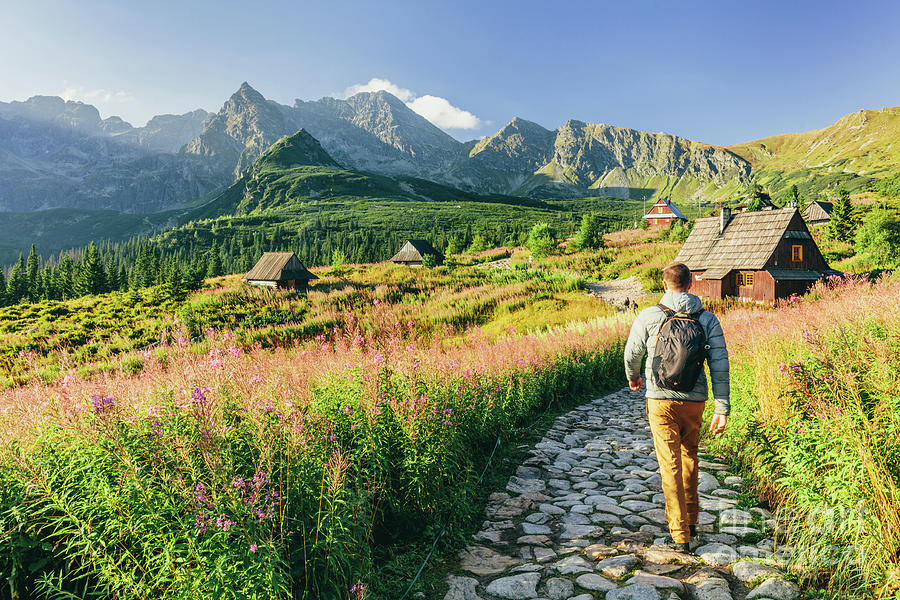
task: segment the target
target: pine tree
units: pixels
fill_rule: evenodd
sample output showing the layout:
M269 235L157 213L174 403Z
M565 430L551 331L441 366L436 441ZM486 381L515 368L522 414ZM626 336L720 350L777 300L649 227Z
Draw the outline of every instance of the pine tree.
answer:
M74 289L76 296L82 296L98 294L103 292L106 286L106 279L96 246L92 241L82 261L75 283Z
M106 271L106 292L118 291L119 289L118 270L112 257L107 260Z
M42 295L40 271L40 263L39 258L36 253L36 249L33 243L27 260L26 275L28 294L28 299L32 302L36 302L40 300Z
M9 280L7 284L7 296L8 304L15 304L27 298L28 291L24 256L20 253L18 262L14 266L10 274Z
M165 289L168 296L172 299L179 302L184 300L187 294L182 272L177 262L173 259L167 269L167 275L165 284Z
M555 250L557 243L556 233L548 222L539 222L533 226L529 235L526 245L535 258L542 258L548 255Z
M853 237L855 228L849 194L846 190L841 189L834 203L830 217L828 233L830 238L836 240L845 242L850 241Z
M801 208L801 201L799 195L799 191L797 185L793 184L790 189L791 199L795 207Z
M208 254L206 277L215 277L223 274L223 270L221 258L218 245L215 238Z
M576 250L593 249L597 249L603 247L604 243L603 236L598 215L592 213L583 215L580 229L579 230L573 241L574 246Z
M6 279L2 268L0 268L0 307L5 306L6 304L6 290L7 288Z
M64 254L60 260L59 264L55 272L55 285L59 299L64 300L69 299L74 297L75 266L70 254Z

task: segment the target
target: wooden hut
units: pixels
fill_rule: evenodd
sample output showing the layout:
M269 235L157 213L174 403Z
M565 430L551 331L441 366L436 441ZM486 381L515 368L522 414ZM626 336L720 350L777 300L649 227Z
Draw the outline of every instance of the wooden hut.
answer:
M669 198L660 198L643 218L647 220L649 224L649 229L654 230L660 230L668 228L674 220L680 220L687 223L687 219Z
M837 272L829 268L796 208L789 208L733 214L725 207L719 216L697 219L692 231L675 260L686 264L693 274L691 292L713 299L735 297L762 302L769 302L795 294L804 294L815 281Z
M305 267L293 252L265 252L256 264L243 278L248 284L281 289L301 290L306 288L310 281L318 278Z
M402 264L409 267L419 267L423 266L423 260L426 255L430 255L434 256L436 264L443 264L444 256L433 247L428 241L419 239L408 239L401 248L390 260L397 264Z
M829 223L833 207L833 203L824 201L812 201L803 211L802 216L806 223L810 225Z

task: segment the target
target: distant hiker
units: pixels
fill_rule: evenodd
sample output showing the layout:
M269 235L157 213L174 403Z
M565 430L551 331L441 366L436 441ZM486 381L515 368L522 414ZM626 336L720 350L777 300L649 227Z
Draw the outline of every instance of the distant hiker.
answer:
M689 552L690 538L695 536L699 509L698 484L698 444L705 402L708 396L707 378L703 370L703 362L708 361L716 410L708 429L714 434L721 433L725 428L730 409L729 394L729 366L727 349L721 326L715 315L703 309L699 297L688 293L692 280L690 270L682 263L672 263L663 270L664 294L659 304L641 311L633 324L624 354L625 369L630 389L640 391L643 381L640 372L641 361L649 349L645 368L647 411L660 470L661 481L666 502L666 517L670 532L667 542L680 552Z

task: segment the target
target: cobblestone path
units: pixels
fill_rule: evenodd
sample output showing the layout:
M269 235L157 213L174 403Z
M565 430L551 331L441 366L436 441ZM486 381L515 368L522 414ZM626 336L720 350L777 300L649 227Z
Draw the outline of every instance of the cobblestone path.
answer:
M666 531L664 501L642 393L624 390L597 399L559 417L510 479L505 489L490 495L483 526L460 553L458 570L446 578L449 588L443 600L512 600L537 598L551 600L675 600L679 599L712 600L753 599L794 600L800 595L796 585L784 579L780 567L789 556L790 548L776 547L771 533L776 525L770 513L761 508L739 509L737 498L743 482L739 476L725 476L726 465L702 462L699 488L701 493L700 542L693 556L678 553L659 545Z

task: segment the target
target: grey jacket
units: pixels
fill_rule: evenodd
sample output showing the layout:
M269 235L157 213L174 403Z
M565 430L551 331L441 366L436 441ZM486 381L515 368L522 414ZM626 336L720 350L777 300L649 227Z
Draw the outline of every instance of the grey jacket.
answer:
M637 317L632 327L625 349L624 358L626 375L629 381L636 381L640 375L640 365L645 354L649 351L650 355L646 363L644 379L648 398L696 401L705 401L708 397L708 383L704 372L691 392L682 392L659 388L654 380L651 370L652 359L659 330L665 319L665 314L658 307L654 306L643 310ZM728 415L730 411L729 359L722 328L716 316L707 310L700 315L699 320L707 335L707 342L710 347L708 363L715 403L715 413ZM702 309L702 303L697 296L684 292L669 291L664 294L659 303L677 312L696 313Z

